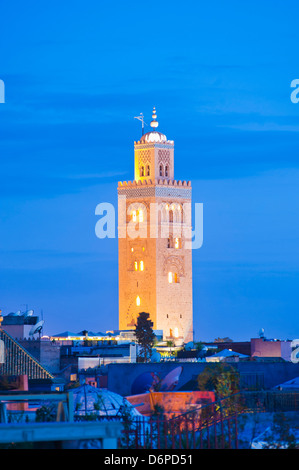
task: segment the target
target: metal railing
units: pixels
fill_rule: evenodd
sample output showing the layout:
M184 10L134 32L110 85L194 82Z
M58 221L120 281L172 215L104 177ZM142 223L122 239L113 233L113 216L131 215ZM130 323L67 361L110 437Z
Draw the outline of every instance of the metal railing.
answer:
M241 415L251 413L298 411L299 392L291 392L262 391L264 392L241 392L200 407L195 410L189 411L176 416L168 417L163 414L124 420L124 425L122 437L119 441L119 448L170 449L185 449L238 448L238 420Z

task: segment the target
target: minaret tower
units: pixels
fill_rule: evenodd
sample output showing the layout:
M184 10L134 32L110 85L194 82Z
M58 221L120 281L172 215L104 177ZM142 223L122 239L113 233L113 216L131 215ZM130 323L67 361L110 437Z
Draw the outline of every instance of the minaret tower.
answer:
M190 240L191 232L191 182L174 180L174 142L167 139L165 135L157 131L158 124L156 111L154 107L150 125L152 130L142 136L140 140L134 143L135 157L135 170L134 181L118 182L119 218L118 222L119 238L119 329L123 330L134 329L140 311L148 312L156 330L163 330L163 339L174 339L177 344L193 340L192 268L192 252Z

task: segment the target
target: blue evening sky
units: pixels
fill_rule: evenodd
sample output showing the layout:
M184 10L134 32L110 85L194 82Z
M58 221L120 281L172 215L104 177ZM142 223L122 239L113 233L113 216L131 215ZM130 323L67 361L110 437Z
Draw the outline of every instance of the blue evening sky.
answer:
M26 304L45 319L45 335L85 329L95 332L118 328L118 264L117 239L98 240L95 235L95 206L102 201L117 204L117 181L133 179L133 144L141 135L140 123L133 118L143 111L149 123L153 106L157 107L159 130L175 141L175 179L192 180L193 200L204 204L204 242L202 248L193 251L194 325L196 341L228 336L235 340L248 340L264 327L267 338L299 338L298 303L298 203L299 105L291 102L291 81L299 77L299 5L297 1L163 1L159 2L75 0L43 2L18 0L0 3L0 79L5 81L6 103L0 105L0 304L3 314L24 309Z

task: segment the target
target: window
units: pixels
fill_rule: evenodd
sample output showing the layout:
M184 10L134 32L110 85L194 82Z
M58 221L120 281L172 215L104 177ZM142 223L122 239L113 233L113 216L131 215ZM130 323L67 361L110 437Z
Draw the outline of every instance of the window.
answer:
M181 248L181 242L180 238L175 238L174 242L174 246L176 250L177 249Z
M159 175L162 176L163 176L163 167L164 166L160 165L159 170Z
M177 338L178 338L179 334L177 326L175 329L174 327L174 337Z
M134 263L135 272L136 271L138 270L138 264L136 260Z
M179 281L178 275L175 271L175 273L171 272L168 272L168 282L171 283L178 283Z
M171 248L171 240L169 237L167 240L167 248Z
M142 166L140 170L140 176L143 177L144 177L144 166Z
M168 177L168 166L165 166L165 176Z
M136 301L136 305L139 306L140 306L141 303L140 298L141 297L137 296Z
M151 166L147 165L147 173L146 171L147 176L150 176L150 167Z
M137 222L137 216L138 218L138 222L144 222L144 211L142 210L136 211L138 210L133 210L131 214L133 222ZM133 249L132 250L133 252Z
M139 269L140 271L144 271L144 262L142 261L140 261L139 265Z

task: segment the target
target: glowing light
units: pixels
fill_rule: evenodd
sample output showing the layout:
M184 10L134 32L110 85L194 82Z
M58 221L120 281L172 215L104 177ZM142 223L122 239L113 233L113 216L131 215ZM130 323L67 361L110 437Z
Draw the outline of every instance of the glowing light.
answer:
M137 214L135 210L132 212L132 219L135 223L137 219Z
M135 271L139 270L138 269L138 264L136 260L134 263Z
M170 272L168 274L168 282L171 283L173 282L173 274L174 273Z
M177 338L178 338L179 334L177 326L175 329L174 327L174 337Z
M143 222L144 218L143 216L143 212L141 209L139 212L139 222Z
M142 261L140 261L140 271L143 271L144 269L144 262Z
M131 252L134 252L134 248L131 248Z
M141 303L140 298L141 297L137 296L136 301L136 305L139 306L140 306Z
M179 247L179 238L175 238L175 248L178 249Z

